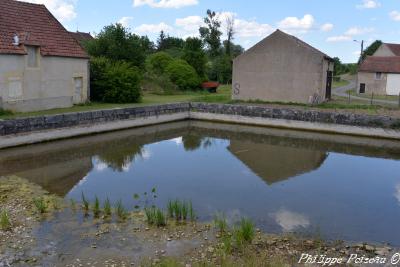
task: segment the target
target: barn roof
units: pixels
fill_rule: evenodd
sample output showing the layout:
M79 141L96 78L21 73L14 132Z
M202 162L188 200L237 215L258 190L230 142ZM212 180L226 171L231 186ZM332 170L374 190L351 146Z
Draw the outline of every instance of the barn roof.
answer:
M78 42L89 41L94 39L90 33L82 32L76 31L78 32L70 32L70 33L74 39L78 41Z
M373 72L392 73L400 73L400 56L392 57L385 57L369 56L362 62L359 68L359 71L364 72Z
M89 58L84 50L72 36L52 14L47 9L44 5L40 5L12 0L0 0L0 54L18 54L22 55L26 53L24 45L40 46L41 56L56 56L82 58ZM13 45L13 36L18 35L20 41L19 45Z

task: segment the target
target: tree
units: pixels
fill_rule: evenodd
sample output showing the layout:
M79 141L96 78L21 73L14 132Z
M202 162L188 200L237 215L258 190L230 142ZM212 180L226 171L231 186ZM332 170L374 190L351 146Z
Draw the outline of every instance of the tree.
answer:
M364 60L365 60L367 56L372 56L382 44L382 41L380 40L376 40L369 46L364 50L360 58L359 63Z
M201 80L206 80L206 70L207 58L203 48L203 43L201 39L190 37L186 39L184 48L183 53L182 59L186 60L196 71Z
M103 28L103 29L98 35L96 39L89 41L84 45L90 55L94 57L105 57L114 61L123 60L129 62L135 66L142 67L144 64L146 56L151 53L154 48L153 43L146 37L142 37L131 33L120 24L113 24Z
M218 18L216 12L209 10L207 10L207 15L204 19L205 24L206 22L207 27L200 27L199 31L200 33L201 38L207 43L209 51L210 56L214 57L219 55L220 51L221 40L220 39L222 35L222 32L220 31L221 23Z
M164 50L166 45L165 41L166 37L166 36L163 30L160 33L160 34L157 40L157 50L160 51Z
M225 43L224 41L225 51L228 56L232 56L232 42L234 39L235 30L234 29L234 19L231 15L226 18L226 31L227 39Z
M158 52L156 53L151 55L147 58L146 63L146 71L157 75L162 75L165 71L166 67L174 60L168 53L164 52Z
M181 90L193 90L198 88L200 84L200 80L197 74L195 69L184 60L180 59L176 59L168 65L166 69L166 73L172 82Z

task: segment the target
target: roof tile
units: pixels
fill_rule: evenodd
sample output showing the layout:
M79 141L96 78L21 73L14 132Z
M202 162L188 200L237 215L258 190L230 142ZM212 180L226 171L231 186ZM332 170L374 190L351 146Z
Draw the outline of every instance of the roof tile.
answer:
M399 56L395 57L385 57L369 56L364 60L360 66L359 71L364 72L373 72L392 73L400 73L400 58Z

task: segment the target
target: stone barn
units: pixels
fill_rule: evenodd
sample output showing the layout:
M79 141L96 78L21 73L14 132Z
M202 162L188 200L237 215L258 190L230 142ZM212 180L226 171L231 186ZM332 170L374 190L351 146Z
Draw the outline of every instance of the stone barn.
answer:
M272 102L280 102L311 103L315 104L330 99L331 93L333 70L334 64L332 58L306 43L295 37L278 30L248 50L243 54L234 59L233 70L232 96L234 100L241 100L245 101L254 100L258 100Z
M70 107L74 104L78 104L86 102L88 98L89 82L89 57L81 46L74 38L48 10L44 5L28 3L12 0L0 0L0 108L21 112Z

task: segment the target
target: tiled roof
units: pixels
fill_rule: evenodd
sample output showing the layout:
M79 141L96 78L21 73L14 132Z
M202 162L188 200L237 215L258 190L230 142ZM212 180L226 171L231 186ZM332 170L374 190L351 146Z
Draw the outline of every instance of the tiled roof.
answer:
M360 66L359 71L364 72L373 72L392 73L400 73L400 57L383 57L369 56L364 60Z
M396 56L400 56L400 44L394 44L386 43L386 44L389 48L395 55Z
M78 41L79 42L91 40L95 39L90 35L92 34L84 32L80 32L76 31L78 32L70 32L70 33L74 39Z
M87 58L88 56L84 50L65 28L58 21L47 9L44 5L33 4L12 0L0 0L0 54L26 54L23 44L40 46L41 56L59 56L66 57ZM21 44L17 46L13 45L13 38L16 33L19 37Z

